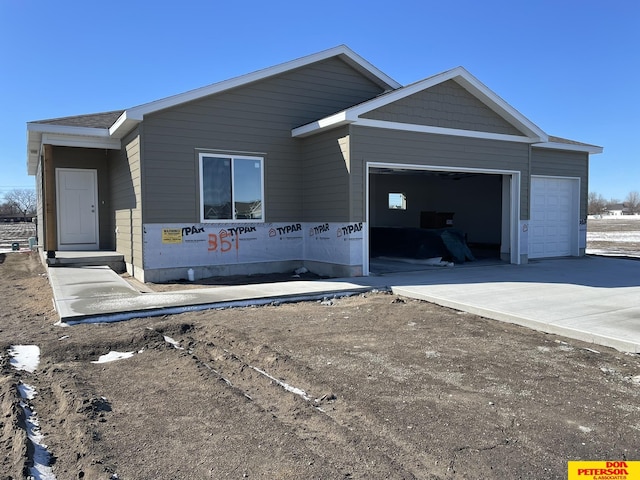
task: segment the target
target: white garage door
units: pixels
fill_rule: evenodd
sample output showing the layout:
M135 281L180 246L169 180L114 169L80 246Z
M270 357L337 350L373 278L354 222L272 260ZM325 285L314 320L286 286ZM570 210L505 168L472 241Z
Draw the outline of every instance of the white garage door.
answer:
M532 177L531 188L531 219L529 227L529 258L540 258L578 255L578 236L579 214L578 206L579 194L579 180L570 178L538 177Z

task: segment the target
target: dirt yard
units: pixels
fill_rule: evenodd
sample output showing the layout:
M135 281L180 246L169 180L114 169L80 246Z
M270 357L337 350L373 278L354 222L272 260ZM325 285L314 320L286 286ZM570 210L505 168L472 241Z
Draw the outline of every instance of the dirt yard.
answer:
M587 226L587 252L593 254L640 257L640 216L621 216L619 217L606 217L598 219L589 219Z
M0 480L26 478L29 447L17 388L21 381L36 388L38 393L29 403L37 413L56 479L210 479L233 478L290 479L566 479L568 460L640 460L640 357L502 323L381 292L327 301L201 312L101 325L56 326L47 278L33 253L0 253L0 367L0 445L5 456L0 465ZM41 352L40 365L34 373L13 369L7 351L11 345L39 345ZM111 351L136 352L132 357L108 363L92 363Z

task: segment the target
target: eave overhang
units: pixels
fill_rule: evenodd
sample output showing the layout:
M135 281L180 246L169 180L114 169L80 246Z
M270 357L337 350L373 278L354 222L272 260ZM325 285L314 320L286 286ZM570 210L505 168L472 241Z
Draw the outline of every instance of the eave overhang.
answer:
M117 150L121 148L121 144L120 139L111 137L108 129L104 128L76 127L42 123L27 123L27 170L29 175L35 175L42 149L42 145L46 144L60 146L111 149Z
M554 141L549 141L547 142L534 144L533 147L537 148L559 150L569 151L580 152L591 154L598 154L603 153L603 147L594 145L584 144L579 143L575 142L566 143Z

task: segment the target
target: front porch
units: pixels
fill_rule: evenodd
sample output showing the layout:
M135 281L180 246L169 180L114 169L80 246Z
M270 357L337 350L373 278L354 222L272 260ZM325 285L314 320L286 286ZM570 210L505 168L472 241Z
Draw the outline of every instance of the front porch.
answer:
M55 257L51 258L44 253L47 266L52 267L70 267L93 266L108 266L117 273L124 273L126 270L124 259L124 255L114 251L58 251L55 251Z

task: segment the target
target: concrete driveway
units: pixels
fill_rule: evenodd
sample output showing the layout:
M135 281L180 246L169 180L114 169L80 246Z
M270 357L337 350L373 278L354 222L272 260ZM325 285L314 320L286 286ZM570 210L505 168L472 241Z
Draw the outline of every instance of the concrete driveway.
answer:
M640 353L640 260L589 256L578 258L554 259L534 261L525 265L513 265L467 266L381 276L396 294L427 301L494 319L521 325L541 331L565 336L636 353Z
M399 295L429 301L441 305L479 315L630 352L640 353L640 261L606 257L583 257L534 261L526 265L472 263L453 267L432 267L411 272L391 273L376 276L318 281L303 281L195 289L186 291L148 294L139 292L107 267L49 268L49 275L54 294L54 301L62 322L69 324L90 321L117 321L135 317L171 314L200 309L217 308L269 303L273 301L299 301L364 292L375 288L388 289Z

